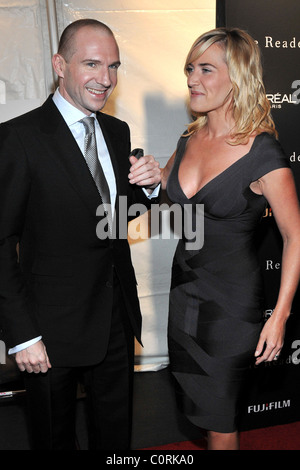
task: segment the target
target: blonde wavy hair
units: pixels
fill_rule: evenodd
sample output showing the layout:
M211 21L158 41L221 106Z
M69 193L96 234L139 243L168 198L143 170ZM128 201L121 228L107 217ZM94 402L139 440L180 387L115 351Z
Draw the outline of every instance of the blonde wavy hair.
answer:
M229 143L235 145L247 143L249 138L253 133L258 134L264 132L274 135L278 137L274 122L271 116L269 99L267 99L262 76L262 68L259 47L249 34L242 30L237 28L217 28L202 35L195 41L190 50L185 63L185 73L187 74L188 66L196 60L213 44L218 44L224 49L225 57L225 61L228 67L229 76L232 83L231 108L236 125ZM188 127L188 134L184 134L189 136L206 125L207 119L206 114L194 113L195 120Z

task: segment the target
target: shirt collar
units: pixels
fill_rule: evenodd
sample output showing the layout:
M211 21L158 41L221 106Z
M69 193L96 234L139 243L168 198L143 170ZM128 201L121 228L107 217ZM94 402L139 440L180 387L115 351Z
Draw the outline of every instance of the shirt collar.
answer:
M58 109L69 127L86 117L87 117L87 115L68 102L65 98L63 98L59 91L59 87L55 92L53 96L53 100ZM92 113L91 116L96 117L95 113Z

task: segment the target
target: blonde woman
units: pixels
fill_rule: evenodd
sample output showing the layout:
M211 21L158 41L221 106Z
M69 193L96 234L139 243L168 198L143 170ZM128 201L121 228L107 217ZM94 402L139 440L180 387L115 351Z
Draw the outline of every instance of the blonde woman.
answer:
M176 380L179 402L186 416L196 425L207 430L208 450L239 449L239 439L237 423L238 404L246 372L251 362L276 361L283 345L286 323L290 314L292 301L299 281L300 263L300 219L298 199L291 170L278 141L263 83L259 50L254 40L243 30L218 28L203 35L196 40L188 55L185 68L190 96L190 106L195 118L179 141L176 151L162 172L162 183L172 201L192 208L196 218L196 204L204 204L204 246L199 250L189 250L184 237L179 242L173 261L168 333L171 370ZM272 317L262 326L262 281L254 244L254 232L264 212L267 200L271 207L283 239L282 277L278 300Z

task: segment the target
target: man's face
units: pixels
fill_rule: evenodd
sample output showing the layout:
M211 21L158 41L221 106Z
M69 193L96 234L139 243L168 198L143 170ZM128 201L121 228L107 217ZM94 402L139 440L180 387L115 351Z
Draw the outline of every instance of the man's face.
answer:
M53 65L55 70L59 77L59 89L62 96L74 106L88 115L102 109L117 83L117 71L120 64L119 52L117 44L113 36L109 35L107 32L89 27L84 27L75 34L73 47L75 52L67 62L61 55L56 54L53 59Z

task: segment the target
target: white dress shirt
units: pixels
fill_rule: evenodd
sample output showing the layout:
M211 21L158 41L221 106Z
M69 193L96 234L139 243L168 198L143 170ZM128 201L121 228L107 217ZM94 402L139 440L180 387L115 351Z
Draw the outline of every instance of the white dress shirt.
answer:
M88 116L72 105L60 95L58 88L53 96L53 100L59 110L72 133L80 149L84 156L84 146L85 132L84 125L79 121ZM95 118L95 131L98 155L100 162L108 184L110 192L112 211L113 216L116 197L116 184L115 177L111 160L98 120ZM97 117L94 113L89 116Z

